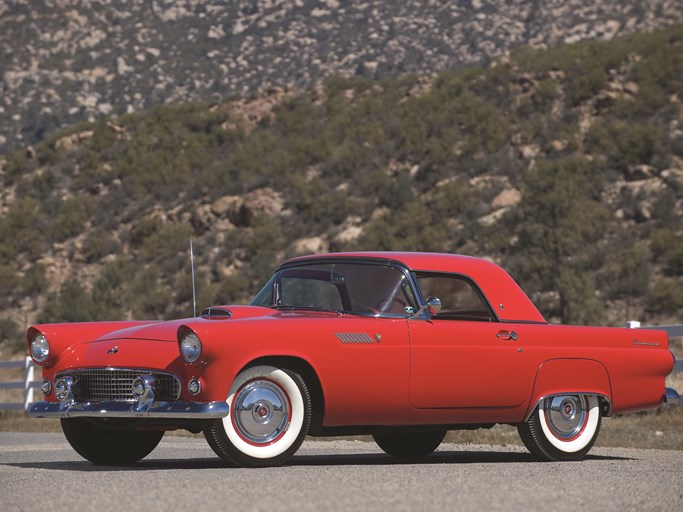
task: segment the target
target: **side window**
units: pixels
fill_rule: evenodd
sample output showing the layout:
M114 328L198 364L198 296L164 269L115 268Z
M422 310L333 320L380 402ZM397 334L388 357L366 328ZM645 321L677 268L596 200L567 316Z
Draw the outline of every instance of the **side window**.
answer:
M432 296L437 297L441 300L442 308L439 314L433 318L437 319L463 320L476 321L496 321L491 310L482 294L470 280L461 276L446 274L435 274L417 273L417 279L424 298Z

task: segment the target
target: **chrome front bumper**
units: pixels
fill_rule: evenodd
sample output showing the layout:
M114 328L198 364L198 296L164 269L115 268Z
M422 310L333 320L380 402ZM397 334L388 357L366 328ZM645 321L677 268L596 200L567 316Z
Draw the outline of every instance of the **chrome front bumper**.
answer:
M202 403L173 401L175 402L153 401L145 403L135 402L106 401L94 402L72 402L35 402L28 411L29 416L35 418L62 418L85 417L116 418L155 418L178 419L206 419L221 418L227 416L230 408L226 402L210 402Z
M664 403L668 405L681 405L681 398L679 394L674 388L666 387Z

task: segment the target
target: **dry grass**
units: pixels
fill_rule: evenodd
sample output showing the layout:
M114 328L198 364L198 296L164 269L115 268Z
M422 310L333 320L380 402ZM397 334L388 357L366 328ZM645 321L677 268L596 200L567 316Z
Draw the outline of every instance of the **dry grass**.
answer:
M9 432L61 432L60 423L58 419L35 419L29 418L25 412L20 410L12 410L10 411L0 411L0 431Z

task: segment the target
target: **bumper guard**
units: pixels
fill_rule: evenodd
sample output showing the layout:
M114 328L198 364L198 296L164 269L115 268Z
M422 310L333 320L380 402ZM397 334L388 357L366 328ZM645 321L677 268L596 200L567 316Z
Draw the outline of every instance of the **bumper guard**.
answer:
M664 403L668 405L681 405L681 398L679 394L675 389L666 386L666 391L665 396Z

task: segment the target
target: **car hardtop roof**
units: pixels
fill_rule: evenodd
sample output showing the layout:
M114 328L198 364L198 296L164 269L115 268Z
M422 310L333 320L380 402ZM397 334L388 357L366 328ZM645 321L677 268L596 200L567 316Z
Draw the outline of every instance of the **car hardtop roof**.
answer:
M374 260L403 265L413 271L422 271L458 274L471 278L480 289L501 321L516 322L534 322L545 323L545 319L511 276L497 264L482 258L455 254L418 252L348 252L317 254L293 258L282 264L280 268L286 268L303 262L321 262L325 260Z
M490 270L494 267L501 268L487 259L464 255L445 253L382 251L362 251L360 252L344 252L317 254L297 257L289 260L282 265L287 267L292 263L311 260L332 259L353 259L364 260L373 259L402 264L412 270L420 271L451 272L463 273L464 270Z

